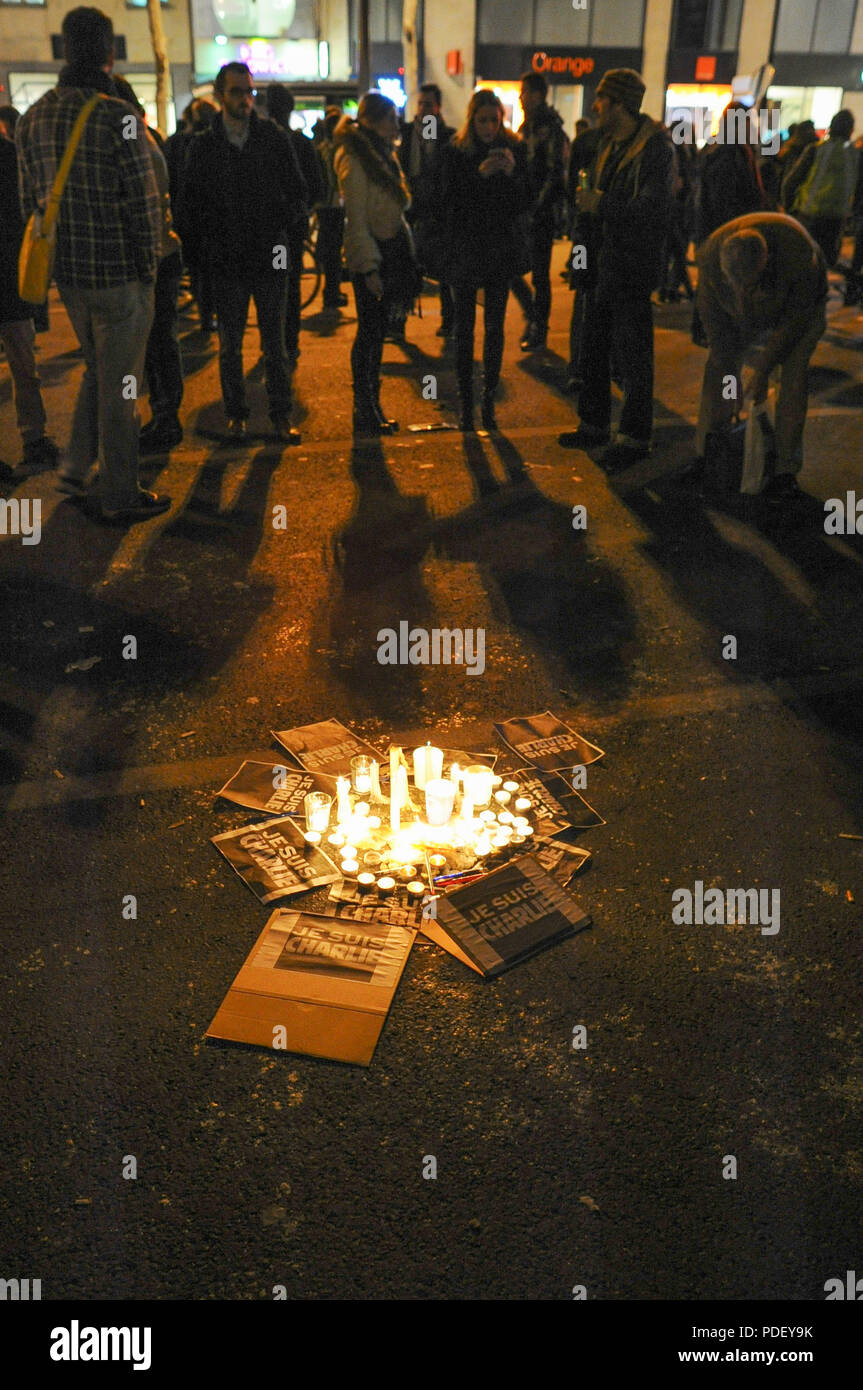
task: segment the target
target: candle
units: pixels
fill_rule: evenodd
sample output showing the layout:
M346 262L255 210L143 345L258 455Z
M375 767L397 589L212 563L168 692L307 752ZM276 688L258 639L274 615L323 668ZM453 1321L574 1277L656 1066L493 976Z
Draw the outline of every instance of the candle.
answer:
M389 751L390 773L390 819L391 827L394 831L398 830L400 822L400 808L397 798L398 792L396 775L400 764L401 748L392 745Z
M416 866L412 864L403 864L399 866L399 877L406 882L415 879L417 871Z
M346 836L340 831L335 831L328 836L328 843L334 847L338 847L344 845Z
M358 888L361 893L369 892L374 887L375 881L375 877L373 873L369 872L363 872L358 874L357 881Z
M354 817L365 818L369 816L370 808L369 804L366 802L357 802L353 809L353 813Z
M496 788L500 787L503 780L502 776L495 774L492 777L492 786Z
M492 838L492 845L495 850L501 850L507 848L509 841L509 837L499 833Z
M351 758L351 780L355 791L361 795L368 795L371 790L371 765L373 760L365 755L359 755Z
M355 859L343 859L341 863L341 871L344 876L352 876L356 875L359 869L359 862Z
M376 851L372 850L366 852L363 857L363 861L369 868L376 868L380 866L382 862L382 856Z
M514 834L510 839L510 845L518 847L525 843L525 837L520 834Z
M426 891L425 886L420 880L413 880L407 884L407 891L412 899L420 898Z
M473 765L468 767L464 775L465 795L470 797L475 806L486 806L491 798L492 790L493 774L491 770L483 765Z
M337 794L338 798L337 807L337 820L340 824L344 821L349 819L351 815L351 809L349 792L350 786L350 778L339 776L337 784Z
M332 802L332 798L328 794L315 791L306 795L304 799L304 806L307 828L313 831L322 832L326 830L329 824Z
M506 825L513 823L514 819L513 815L510 811L504 810L498 814L497 819L499 823Z
M316 830L309 830L304 833L304 839L307 844L311 846L317 846L320 844L322 837L321 832Z
M430 856L429 862L434 870L439 871L445 867L447 862L446 856L441 853L437 853Z
M340 855L342 859L348 859L352 860L358 858L358 850L356 846L347 844L340 850Z
M485 823L490 824L496 821L497 818L494 812L490 810L485 810L480 813L479 819Z
M518 797L514 803L516 811L523 812L530 808L532 801L529 797Z
M489 854L491 850L491 841L489 835L484 833L477 837L475 844L475 851L478 857L482 857Z
M499 790L494 793L494 800L503 807L511 800L512 793L506 790Z
M440 779L443 765L443 750L433 746L429 743L423 747L415 749L413 753L415 787L423 791L428 781L434 779Z
M395 887L395 880L391 876L385 875L377 879L377 890L382 895L387 895L391 893Z
M453 763L450 769L449 776L455 787L459 788L461 781L461 770L458 763Z
M399 764L395 769L394 777L391 787L391 829L395 832L399 831L400 825L402 808L406 808L409 804L407 773L406 769Z
M378 802L383 801L383 796L380 784L379 775L379 765L377 761L372 758L370 770L370 793L373 801Z
M516 793L519 789L519 783L512 780L503 781L503 789L511 794Z
M425 798L427 819L430 825L435 826L445 825L449 820L452 814L456 788L451 779L433 778L425 781Z
M466 790L462 801L461 812L461 816L464 821L468 823L472 821L474 814L474 807L472 798Z
M381 820L379 817L370 815L367 819L367 827L370 831L372 830L379 829L381 825Z

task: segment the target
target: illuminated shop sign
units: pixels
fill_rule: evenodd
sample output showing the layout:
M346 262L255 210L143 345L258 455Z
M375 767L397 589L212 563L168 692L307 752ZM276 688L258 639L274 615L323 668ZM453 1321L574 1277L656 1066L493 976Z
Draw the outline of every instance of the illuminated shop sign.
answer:
M557 55L540 50L533 53L531 61L531 66L534 71L545 74L568 74L576 79L593 72L595 61L593 57Z
M329 71L328 46L312 39L298 40L272 40L258 37L229 39L219 34L218 39L195 41L196 73L199 81L205 81L213 77L223 65L229 62L246 63L254 77L262 80L315 81L327 76Z

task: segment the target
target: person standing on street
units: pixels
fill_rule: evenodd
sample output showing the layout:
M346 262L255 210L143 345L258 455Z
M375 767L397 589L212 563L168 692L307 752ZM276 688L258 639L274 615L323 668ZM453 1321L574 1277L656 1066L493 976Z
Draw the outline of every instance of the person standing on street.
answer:
M189 145L176 216L177 226L189 264L204 262L212 268L214 304L218 319L220 382L230 438L244 439L248 420L242 353L250 299L255 301L262 344L269 413L277 438L292 446L301 443L299 434L290 428L292 397L284 334L291 242L306 217L306 191L289 136L274 123L258 116L254 108L255 91L248 65L233 61L220 68L213 87L222 109L207 130L195 137Z
M460 411L459 428L467 433L474 430L474 368L473 357L477 294L483 291L484 317L482 424L486 430L497 430L494 405L504 351L504 323L510 284L515 275L524 274L529 266L528 221L531 203L527 157L523 141L504 125L504 105L493 90L483 88L473 93L463 126L445 148L442 182L446 225L447 276L455 291L455 350Z
M564 171L564 154L566 139L562 120L557 111L547 103L548 84L542 73L528 72L521 77L520 101L524 117L519 133L525 144L532 205L531 209L530 236L532 293L523 277L514 277L511 287L525 314L525 331L520 345L523 352L532 352L545 348L551 305L550 268L558 206L565 194Z
M75 407L69 448L58 478L59 491L83 497L87 472L99 456L99 494L102 516L108 522L129 523L167 511L171 500L140 489L138 481L138 431L137 394L143 377L144 355L153 312L153 291L161 244L161 218L159 196L144 126L129 106L114 97L110 73L115 59L111 18L96 8L80 7L66 13L62 28L67 62L56 85L22 115L16 130L22 212L26 218L46 205L62 154L81 109L95 94L104 94L89 115L61 200L57 223L55 279L87 364Z
M603 140L591 170L592 187L576 190L575 201L579 215L586 214L589 222L588 257L595 257L596 284L586 306L582 360L584 379L579 398L580 428L558 436L561 446L581 448L605 445L610 439L612 355L622 378L624 399L616 441L600 460L609 471L627 467L650 453L653 422L654 345L651 294L661 281L671 205L671 146L662 124L639 112L646 86L638 73L628 68L606 71L598 86L593 108Z
M384 416L380 402L380 372L383 344L392 307L405 305L410 289L403 296L395 292L396 285L407 287L415 268L410 232L403 216L411 198L393 148L399 134L397 108L392 101L374 89L361 96L356 120L346 115L340 121L333 136L336 149L334 163L345 207L345 254L353 284L357 315L357 331L351 353L354 402L354 433L371 438L396 431L397 422Z
M317 257L324 274L323 304L325 309L336 309L348 306L348 297L341 291L342 275L342 245L344 233L345 215L334 162L335 154L334 133L343 113L339 107L327 107L317 146L324 177L324 190L317 212L318 220Z
M782 182L781 193L783 207L803 224L823 251L829 269L835 267L840 252L844 220L851 209L856 187L860 160L860 153L851 143L854 126L854 115L850 110L844 109L835 114L831 120L827 139L818 144L810 144L799 157Z
M292 92L281 83L271 83L267 89L267 114L289 137L306 189L306 203L307 211L320 202L324 192L323 171L318 151L313 141L290 125L290 119L295 107L295 100ZM304 245L309 229L309 215L295 222L289 247L290 267L286 308L285 339L289 367L295 367L300 354L301 300L301 285Z
M444 149L456 131L444 122L441 108L442 96L440 88L434 83L425 83L419 88L416 114L413 122L402 125L402 137L398 155L411 195L411 205L408 218L413 231L419 263L424 273L439 283L441 322L436 335L447 338L452 334L454 319L453 293L443 270L443 220L441 206L441 174Z
M826 326L827 272L823 254L811 236L796 219L775 212L742 216L718 228L699 251L698 305L710 348L704 374L696 441L698 466L702 467L707 435L728 425L741 401L750 400L754 406L766 400L770 374L777 365L782 369L775 416L776 470L764 493L773 502L798 496L797 477L803 463L802 442L808 402L807 374L810 359ZM743 354L756 344L760 346L753 366L741 386ZM733 395L726 388L731 377L737 385Z

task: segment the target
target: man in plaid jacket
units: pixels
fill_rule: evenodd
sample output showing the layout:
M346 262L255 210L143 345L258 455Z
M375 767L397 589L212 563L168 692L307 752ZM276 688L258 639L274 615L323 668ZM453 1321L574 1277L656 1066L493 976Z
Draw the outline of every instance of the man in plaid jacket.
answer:
M104 94L89 116L61 198L57 226L55 279L87 365L74 412L70 446L58 479L59 491L83 497L89 468L99 457L99 497L103 520L127 524L166 511L171 500L139 489L138 477L138 429L137 396L141 387L145 350L153 312L153 292L161 242L161 213L158 191L143 124L129 105L112 96L113 30L110 18L98 9L82 6L66 14L62 27L67 61L56 86L24 114L16 129L22 211L26 220L37 207L44 211L61 157L81 108L97 92Z

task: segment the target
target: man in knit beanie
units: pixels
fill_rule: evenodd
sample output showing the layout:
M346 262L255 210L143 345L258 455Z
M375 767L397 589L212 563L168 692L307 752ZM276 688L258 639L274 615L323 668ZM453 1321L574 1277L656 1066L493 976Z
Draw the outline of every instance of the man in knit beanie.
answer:
M575 251L583 242L590 294L586 301L583 356L584 379L579 399L580 428L558 436L562 447L599 448L611 441L611 356L623 381L623 404L615 443L600 458L608 472L624 468L650 453L653 422L654 347L650 295L660 282L671 207L672 150L661 123L639 112L646 85L635 70L620 68L607 71L598 84L593 110L602 139L588 172L588 187L576 193Z

